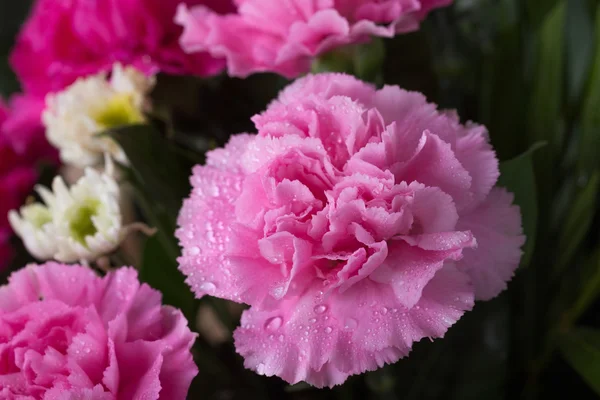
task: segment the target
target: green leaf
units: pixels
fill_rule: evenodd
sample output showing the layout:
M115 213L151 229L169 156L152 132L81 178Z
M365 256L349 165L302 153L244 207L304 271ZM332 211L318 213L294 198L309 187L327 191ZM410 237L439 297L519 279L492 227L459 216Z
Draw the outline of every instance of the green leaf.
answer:
M540 142L535 144L526 152L511 160L501 163L500 168L501 174L497 185L504 187L515 195L515 204L519 205L521 212L523 223L523 229L527 239L524 248L524 254L522 260L522 265L527 266L530 262L535 244L537 229L537 222L538 214L536 184L533 168L533 155L535 151L546 145Z
M567 320L569 323L573 323L597 300L600 293L600 247L592 254L585 264L582 275L576 288L577 295L574 303L567 314Z
M184 276L178 269L178 265L175 259L171 257L165 250L156 236L147 238L143 251L142 264L140 270L140 280L161 292L163 296L163 303L171 305L177 308L181 309L191 323L195 320L194 311L194 297L190 289L184 281Z
M481 116L481 121L488 127L493 145L500 159L505 160L513 158L527 148L526 137L523 133L525 128L527 98L523 95L523 88L525 84L523 68L524 62L521 36L519 30L519 22L513 1L498 2L494 10L496 15L506 15L505 22L495 37L492 44L492 51L485 55L482 61L482 72L479 84L481 88L479 107Z
M191 170L191 165L185 162L186 158L180 157L178 148L169 140L153 127L148 125L130 125L110 131L109 135L119 143L128 157L132 171L138 183L143 186L144 191L149 195L153 203L161 204L169 216L176 218L182 203L182 199L188 195L190 190L189 177Z
M589 175L591 171L600 166L597 155L597 151L600 146L600 46L600 6L598 4L595 19L595 52L593 64L589 78L582 112L581 123L582 133L580 142L579 171L585 175Z
M529 108L529 127L528 131L531 136L531 142L546 141L551 145L548 150L545 165L552 166L550 157L560 144L558 136L559 130L560 112L563 98L562 94L564 83L564 54L566 7L566 1L555 2L551 10L547 13L535 36L536 42L536 49L535 68L533 72L534 78Z
M588 74L593 54L594 42L594 15L590 12L588 0L569 0L567 7L567 22L566 41L568 85L568 95L571 103L577 104L580 100Z
M576 328L565 335L562 339L560 345L561 352L566 360L580 375L596 393L600 395L600 330L585 328Z
M373 38L370 42L363 44L357 45L354 50L354 72L357 77L363 80L380 84L383 80L383 72L382 68L385 61L385 46L381 38Z
M527 11L528 11L530 21L533 26L537 26L543 22L547 16L557 4L558 0L526 0Z
M149 224L158 230L155 235L147 240L144 252L140 278L163 293L166 303L182 309L188 318L193 322L193 295L185 283L183 275L178 271L176 260L180 252L175 236L176 221L183 199L189 195L190 187L188 182L191 165L189 159L180 155L176 146L153 127L142 125L134 125L113 130L107 133L119 143L127 155L129 162L129 180L133 185L138 203Z
M577 194L566 218L565 226L562 230L559 240L558 249L559 258L555 264L553 273L556 277L562 272L571 260L582 243L591 226L592 220L595 213L597 196L600 185L600 173L595 173L588 182L586 186Z

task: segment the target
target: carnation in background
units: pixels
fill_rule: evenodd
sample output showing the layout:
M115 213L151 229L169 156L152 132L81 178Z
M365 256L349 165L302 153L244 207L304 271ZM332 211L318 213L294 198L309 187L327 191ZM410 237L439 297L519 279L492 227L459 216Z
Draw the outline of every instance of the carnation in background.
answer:
M3 361L0 365L0 398L113 400L120 399L157 399L184 400L191 382L197 371L190 350L196 337L187 326L187 321L180 311L161 304L161 293L138 281L134 268L121 268L102 278L86 267L49 264L28 266L13 274L7 285L0 287L0 353Z
M129 0L107 1L69 0L38 0L18 37L16 46L11 56L11 63L23 86L29 93L43 97L46 93L60 91L78 78L110 71L115 62L135 66L149 75L157 73L211 75L219 72L225 64L205 53L190 55L184 53L177 42L182 30L173 21L179 0ZM230 0L214 1L186 0L182 2L190 6L208 4L218 13L230 10Z
M32 192L33 187L39 177L39 170L44 164L53 166L56 162L56 153L44 138L44 131L39 118L40 105L36 100L25 96L15 96L10 103L9 107L0 102L0 270L6 267L12 258L12 246L10 242L12 231L7 218L8 213L11 209L18 208Z
M226 58L229 75L243 77L255 72L274 72L292 78L309 71L314 58L343 45L368 41L371 36L392 37L398 33L404 33L418 29L420 21L433 9L449 5L453 0L387 0L383 1L365 0L325 1L237 0L237 13L220 14L203 5L191 6L184 3L180 5L176 19L185 29L181 41L182 46L188 53L208 52L214 56Z

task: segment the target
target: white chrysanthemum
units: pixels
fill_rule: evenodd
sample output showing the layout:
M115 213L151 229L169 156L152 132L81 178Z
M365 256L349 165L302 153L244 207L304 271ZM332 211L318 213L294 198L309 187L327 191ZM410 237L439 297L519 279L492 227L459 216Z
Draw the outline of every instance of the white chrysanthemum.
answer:
M104 173L90 167L86 168L82 177L69 189L61 176L54 178L51 191L42 187L36 188L46 204L35 203L22 207L20 215L14 211L10 211L9 218L15 231L23 240L30 253L40 259L53 259L63 262L74 262L93 261L115 250L132 228L142 229L137 223L123 228L120 204L120 189L113 176L113 164L108 156Z
M108 137L97 135L108 129L124 125L143 122L145 118L143 113L147 100L147 96L155 83L155 78L146 76L131 66L124 68L119 64L115 64L110 78L104 73L80 79L60 93L47 95L46 108L42 116L48 139L59 151L63 162L81 167L92 166L101 162L103 153L107 153L120 163L127 163L126 156L118 144Z
M119 187L112 175L112 167L110 163L105 172L101 173L92 168L86 168L84 174L69 190L61 177L56 177L52 186L54 197L54 205L51 209L58 248L54 258L62 262L73 262L82 260L93 261L101 256L113 251L118 247L125 235L119 202L120 192Z
M39 260L45 260L52 259L58 250L56 242L52 215L50 208L38 203L34 203L21 207L20 213L15 210L11 210L8 215L9 221L16 234L22 238L25 246L29 253Z

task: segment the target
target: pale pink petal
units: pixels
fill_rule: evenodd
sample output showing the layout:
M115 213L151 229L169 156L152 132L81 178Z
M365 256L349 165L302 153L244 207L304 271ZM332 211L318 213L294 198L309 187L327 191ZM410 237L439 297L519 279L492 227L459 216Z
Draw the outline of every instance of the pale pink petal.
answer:
M397 33L417 30L420 22L431 9L447 4L448 0L434 2L423 0L407 1L403 0L343 2L329 0L313 1L289 0L285 2L270 0L237 1L237 13L221 15L204 6L189 7L181 5L175 21L185 28L181 41L182 47L188 52L208 51L213 56L226 58L229 74L242 77L252 73L270 71L292 78L308 71L313 58L343 45L367 41L370 36L392 37Z
M475 207L486 198L497 181L500 174L499 169L499 163L494 151L489 143L487 132L484 127L475 125L468 125L464 136L458 138L456 146L456 157L468 172L472 178L471 192L474 194L474 203L469 207Z
M342 294L333 294L328 298L320 299L317 293L313 292L285 301L275 310L270 311L253 308L244 312L241 325L234 334L237 350L245 359L245 366L267 376L277 375L291 383L305 381L318 387L339 385L350 375L377 368L396 361L408 354L413 343L425 337L435 338L443 336L447 329L459 319L473 304L472 290L467 276L449 266L438 272L425 289L422 297L413 309L407 310L399 303L391 288L366 280Z
M176 400L183 400L194 376L198 373L190 351L196 336L187 328L187 321L179 310L162 306L160 293L140 284L134 268L121 268L100 278L88 267L49 263L44 265L31 265L13 274L7 285L0 288L0 398L17 399L116 400L121 398L145 400L163 397Z
M519 207L512 204L514 196L503 189L494 188L485 201L474 210L465 215L461 215L457 228L471 231L478 242L478 247L474 249L466 249L462 260L457 263L458 268L467 272L471 277L474 283L476 300L488 300L496 296L507 287L507 283L513 276L519 264L522 254L521 247L525 242L525 238L522 233L521 218Z
M488 143L485 129L472 124L461 125L455 112L440 112L421 95L390 86L379 91L346 75L326 74L304 77L283 91L265 112L253 118L259 135L237 137L223 150L212 152L207 167L196 167L192 177L193 191L182 208L177 234L184 250L179 264L198 298L206 293L251 305L235 335L237 350L245 357L246 366L266 375L277 375L291 383L303 380L320 387L340 384L349 376L393 362L409 352L413 342L426 336L439 338L472 304L474 297L489 298L502 289L518 263L522 241L519 211L510 206L511 196L492 188L498 176L498 162ZM362 10L380 20L386 12L398 12L391 3L380 2L381 7ZM245 0L242 5L262 19L256 0ZM275 23L272 33L282 28Z

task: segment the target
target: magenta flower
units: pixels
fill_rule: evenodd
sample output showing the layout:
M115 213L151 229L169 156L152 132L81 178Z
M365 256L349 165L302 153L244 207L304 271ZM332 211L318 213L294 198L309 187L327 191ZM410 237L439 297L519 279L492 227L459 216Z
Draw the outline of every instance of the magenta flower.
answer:
M378 90L347 75L325 74L302 78L287 88L265 113L253 118L259 135L235 135L226 147L208 153L206 166L195 166L191 180L194 189L181 210L177 234L184 251L178 262L196 296L208 294L251 305L235 334L236 349L245 359L245 365L261 374L278 376L291 383L305 381L320 387L343 383L349 375L372 370L407 355L413 343L425 337L439 338L472 306L474 299L489 299L501 292L519 264L523 240L519 208L512 205L512 195L494 186L499 174L497 160L482 125L461 125L453 112L439 112L422 95L391 86Z
M371 36L392 37L396 34L418 29L420 21L433 9L451 4L452 0L332 0L313 1L251 0L236 0L237 13L222 15L204 6L189 7L181 4L175 20L185 28L181 41L183 48L191 53L208 51L215 57L226 57L230 75L243 77L255 72L275 72L290 78L295 77L310 70L310 66L313 58L342 45L366 41Z
M15 152L23 157L31 163L43 161L54 164L58 164L58 154L55 148L50 145L46 139L45 130L42 124L41 117L42 112L45 106L44 98L25 94L18 94L12 96L4 123L0 122L0 135L4 137L11 145Z
M41 163L57 164L58 160L56 150L51 147L46 140L41 122L40 114L43 107L43 101L35 97L24 95L17 95L12 98L9 108L0 102L0 270L4 269L11 259L13 252L9 242L12 232L7 216L8 212L21 206L26 198L31 192L38 177L37 166Z
M161 305L161 294L137 280L137 271L131 268L122 268L100 278L90 268L49 263L44 265L27 267L13 274L8 284L0 289L0 399L83 399L104 400L127 399L185 399L191 380L198 373L190 352L195 335L190 332L185 318L179 310Z
M24 87L33 94L42 95L62 89L73 82L79 77L111 70L115 62L134 66L148 73L162 72L176 74L191 73L201 75L214 74L224 67L223 60L216 60L205 53L186 55L177 43L182 31L173 21L179 0L114 0L98 1L76 0L38 0L18 39L11 62ZM227 12L231 7L230 0L184 0L187 5L209 4L217 12Z

